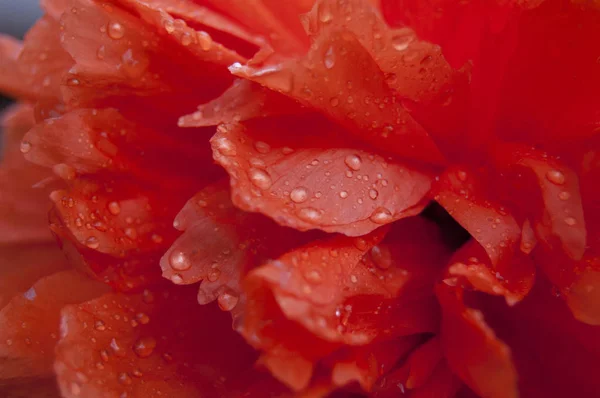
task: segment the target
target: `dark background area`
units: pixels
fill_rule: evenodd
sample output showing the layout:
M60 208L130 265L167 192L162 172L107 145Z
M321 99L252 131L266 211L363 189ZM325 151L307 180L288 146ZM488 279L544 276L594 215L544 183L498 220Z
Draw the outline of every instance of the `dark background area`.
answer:
M40 0L0 0L0 34L7 34L21 39L27 30L42 14L42 12L38 4ZM10 99L0 94L0 111L11 103Z

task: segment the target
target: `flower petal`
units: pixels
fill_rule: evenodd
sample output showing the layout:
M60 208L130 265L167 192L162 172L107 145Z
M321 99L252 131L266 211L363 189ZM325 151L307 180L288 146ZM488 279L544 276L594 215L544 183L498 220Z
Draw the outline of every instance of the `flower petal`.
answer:
M265 213L280 224L302 230L318 228L328 232L340 232L350 236L364 235L384 224L419 213L424 205L423 198L429 189L430 176L402 164L390 161L362 150L356 150L343 141L343 136L329 132L332 127L317 119L308 120L304 117L303 123L296 126L271 119L262 124L222 125L211 140L214 159L229 171L233 192L233 202L243 210ZM309 121L317 121L308 129ZM296 128L302 131L293 132Z
M172 288L149 290L137 295L109 294L98 299L74 306L67 307L62 314L62 335L57 347L57 359L55 365L61 392L67 398L82 396L88 397L115 396L125 393L130 396L157 396L160 392L165 396L190 397L210 397L224 395L223 383L251 366L255 358L253 353L230 327L228 317L213 306L198 307L195 297L195 289L178 287Z
M479 395L492 398L497 397L518 397L517 374L512 359L509 347L497 338L493 331L485 322L481 311L470 308L465 305L462 289L439 284L436 290L442 309L442 323L440 335L443 350L449 366L463 381Z
M509 306L514 305L523 299L530 291L535 281L536 269L534 263L530 258L518 253L513 256L510 263L506 263L501 267L492 267L483 248L476 241L470 241L455 253L448 269L449 275L464 277L474 289L490 294L503 296Z
M538 239L546 245L554 249L561 249L570 257L577 260L582 258L586 245L586 229L578 177L576 173L558 159L538 150L518 145L506 144L498 146L495 160L497 168L509 178L512 186L521 189L522 193L517 197L509 198L521 212L525 213L531 220ZM521 200L525 196L528 200Z
M295 99L304 105L322 112L330 118L347 128L350 133L382 150L409 158L438 163L443 161L441 154L425 130L398 104L394 95L386 83L385 76L370 54L364 48L353 33L342 29L329 29L316 37L306 57L277 64L259 67L234 64L229 68L234 75L248 79Z
M482 245L491 261L493 267L497 267L504 262L509 262L521 237L521 231L515 219L501 206L485 199L485 192L475 173L467 171L458 167L453 167L446 170L432 190L435 200L447 210L450 215L459 223Z
M26 377L48 376L52 374L52 363L54 359L54 346L57 340L59 331L59 313L63 306L88 300L106 292L108 288L102 284L91 280L86 276L75 271L71 270L56 273L41 279L23 294L15 296L0 312L0 322L3 326L0 330L0 363L2 378L8 380Z

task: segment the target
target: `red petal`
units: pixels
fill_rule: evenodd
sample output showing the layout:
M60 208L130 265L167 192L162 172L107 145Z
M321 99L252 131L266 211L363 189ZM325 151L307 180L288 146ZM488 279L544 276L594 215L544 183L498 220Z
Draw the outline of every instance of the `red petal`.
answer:
M515 250L521 234L520 228L514 218L499 204L485 200L485 192L473 172L469 172L457 167L446 170L439 180L433 191L436 201L446 209L450 215L468 231L484 248L494 268L505 262L509 262Z
M118 396L125 393L129 396L156 396L160 394L171 397L225 396L223 383L251 366L255 356L230 327L229 317L213 306L198 307L195 297L195 289L179 288L147 291L139 295L126 295L110 294L77 306L70 306L63 311L61 339L57 347L57 359L55 366L62 394L66 397Z
M530 258L517 253L512 259L510 263L503 264L502 268L495 268L490 264L482 247L476 242L470 241L457 252L450 263L448 271L450 275L461 276L467 279L474 289L490 294L504 296L508 305L514 305L524 298L529 292L534 284L536 271L534 263Z
M280 224L302 230L318 228L328 232L340 232L350 236L367 234L382 225L420 212L424 205L423 198L429 189L430 177L407 166L375 156L368 152L354 149L343 141L343 136L326 131L329 126L318 118L315 122L305 118L300 124L288 119L285 126L272 119L269 124L222 125L212 140L214 158L230 173L234 204L247 211L258 211L271 217ZM280 134L285 129L287 134Z
M54 346L57 340L59 331L59 312L66 305L82 302L98 296L108 290L105 285L92 281L87 277L74 271L63 271L46 277L38 281L27 291L21 295L15 296L0 312L0 322L3 326L0 330L0 355L3 359L0 365L2 369L1 373L3 379L51 375L54 356Z
M442 359L442 353L439 340L436 336L414 350L407 359L405 365L408 371L408 377L406 381L406 387L409 389L413 389L418 388L428 382L438 365Z
M576 173L556 158L537 150L517 145L504 144L496 150L496 165L500 171L512 177L513 192L516 187L522 189L520 195L507 199L512 201L531 220L538 239L546 245L556 249L560 248L569 256L574 259L581 259L586 247L586 230L578 179Z
M220 96L214 100L198 107L197 112L181 117L178 123L179 127L196 127L213 126L232 121L244 121L255 118L261 118L272 115L287 114L296 114L305 112L298 104L288 98L247 80L235 80L233 85Z
M297 100L307 106L322 112L332 119L346 127L354 135L385 151L391 152L401 156L431 162L442 162L442 156L427 133L396 101L393 93L387 85L385 76L373 58L361 44L352 32L345 30L328 30L316 38L307 55L303 58L287 61L277 65L268 65L263 67L243 66L234 63L230 68L233 74L253 81Z
M497 338L492 329L485 323L482 312L468 307L464 303L462 289L455 288L440 284L436 290L442 309L442 324L440 337L445 356L452 371L456 374L471 388L481 396L490 397L518 397L517 380L517 374L513 364L509 347Z
M409 397L414 398L450 398L455 397L457 392L461 386L461 381L456 376L445 362L442 362L436 367L425 385L414 390Z

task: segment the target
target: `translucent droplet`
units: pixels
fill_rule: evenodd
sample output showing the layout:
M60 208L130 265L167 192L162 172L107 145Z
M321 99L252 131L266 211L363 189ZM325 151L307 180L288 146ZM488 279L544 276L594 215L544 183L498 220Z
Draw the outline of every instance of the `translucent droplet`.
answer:
M357 238L354 240L354 244L357 249L362 251L366 251L368 249L369 245L367 241L363 238Z
M106 54L106 50L104 45L103 45L98 48L96 53L97 57L99 60L103 60L104 59Z
M138 357L143 358L149 357L153 352L155 348L157 343L155 339L151 337L144 337L136 341L134 345L134 351Z
M577 222L575 218L571 217L566 217L564 220L565 224L569 225L567 226L572 226L576 225Z
M121 357L127 356L123 349L120 345L116 340L115 338L112 338L110 343L110 347L116 356Z
M96 330L101 331L107 330L106 329L105 323L101 320L97 320L99 321L96 321L94 326Z
M466 172L461 170L457 172L457 178L461 181L465 182L467 180L467 176L468 177Z
M398 51L405 51L409 46L415 39L415 35L413 30L409 28L404 28L396 31L393 35L391 39L393 47Z
M109 37L116 40L123 38L125 35L125 28L118 22L112 22L108 24L107 31Z
M180 41L183 46L189 46L192 42L192 36L187 32L183 32L181 36Z
M220 278L221 272L219 269L213 269L208 273L207 277L208 281L213 282L215 282Z
M32 147L31 143L27 141L22 141L20 145L20 151L25 154L26 153L30 152L30 151Z
M336 97L332 97L331 99L330 97L330 102L331 106L336 107L339 105L339 99Z
M270 175L266 171L254 168L251 168L248 173L251 182L258 188L262 190L268 190L272 185L272 181Z
M565 183L565 174L558 170L551 170L546 173L546 178L552 183L557 185L561 185Z
M316 209L311 207L307 207L307 208L300 209L297 214L299 218L300 218L305 221L311 223L318 223L321 218L322 217L321 212Z
M100 246L100 242L98 238L94 236L91 236L87 238L85 242L86 246L92 249L96 249Z
M375 189L370 189L369 192L369 197L374 200L378 198L379 192Z
M136 314L136 319L139 323L144 325L149 323L150 322L150 318L146 313L140 312Z
M290 198L293 202L297 203L301 203L307 200L309 194L307 189L303 187L298 187L293 189L290 193Z
M322 282L322 276L320 271L316 270L308 270L304 275L305 279L310 283L314 284L318 284Z
M183 279L181 275L179 274L173 274L170 279L175 284L181 284L183 283Z
M124 233L127 237L133 240L135 240L137 237L137 231L135 228L129 227L127 228L125 228Z
M124 385L128 385L132 384L132 381L130 376L126 373L120 373L118 377L119 382Z
M371 250L371 257L373 261L379 268L384 269L388 269L392 263L392 259L390 251L387 247L378 246L374 246Z
M322 2L324 3L321 3L318 9L318 15L319 19L322 23L326 23L330 22L333 18L333 14L332 13L329 4L326 2Z
M116 215L120 214L121 211L119 203L115 201L113 201L108 203L108 209L111 214Z
M347 155L344 161L347 166L353 171L357 171L361 168L362 162L361 158L357 155L352 154L354 155Z
M159 244L163 242L163 237L160 235L156 234L152 234L151 237L151 239L154 243Z
M348 197L349 193L346 191L340 191L339 195L340 197L340 198L344 199Z
M169 261L171 268L178 271L184 271L190 269L192 265L189 259L186 254L181 251L173 251L170 256Z
M168 34L172 34L175 30L175 27L173 21L169 20L165 20L163 24L163 26L167 32Z
M358 281L358 277L356 275L352 274L351 276L350 274L350 281L353 283L357 283Z
M570 199L571 195L570 193L566 191L563 191L558 194L559 199L565 201L569 199Z
M332 69L335 65L335 56L333 47L330 46L326 52L323 59L324 66L328 69Z
M211 49L213 42L212 38L211 37L208 33L204 31L201 31L197 33L198 42L202 50L207 51Z
M261 141L257 141L254 145L256 151L262 154L266 154L270 152L271 148L269 144L266 143Z
M219 307L222 311L230 311L234 309L237 304L239 300L239 297L235 295L227 293L220 294L217 300Z
M383 207L378 207L371 215L369 219L375 223L380 224L385 224L391 222L393 218L392 214L388 209Z
M70 386L70 390L71 394L75 396L79 396L81 393L81 387L78 383L74 382L72 382Z

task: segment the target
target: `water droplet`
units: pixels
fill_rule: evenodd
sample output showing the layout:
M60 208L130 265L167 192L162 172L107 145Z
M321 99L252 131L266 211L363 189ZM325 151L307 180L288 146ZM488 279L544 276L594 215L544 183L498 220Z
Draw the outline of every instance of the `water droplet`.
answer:
M290 198L293 202L297 203L301 203L307 200L308 196L308 191L306 188L302 187L297 187L292 190L290 194Z
M105 323L101 320L99 320L95 322L95 329L99 331L103 331L107 329L106 328Z
M263 190L267 190L272 186L272 182L271 178L267 172L256 168L251 168L248 172L249 177L252 183L258 188Z
M335 65L335 56L334 51L332 46L330 46L326 52L323 59L324 66L328 69L332 69Z
M322 216L320 212L316 209L311 207L307 207L307 208L300 209L297 214L299 218L300 218L305 221L311 223L318 223Z
M184 271L190 269L192 265L189 259L186 254L181 251L173 251L170 256L169 262L171 267L172 268L178 271Z
M110 343L110 347L115 354L115 355L119 357L123 357L127 355L126 354L115 338L112 338Z
M350 274L350 279L353 284L354 282L354 284L358 282L358 277L356 275L352 274L351 276Z
M340 191L339 195L340 197L340 198L344 199L348 197L348 195L349 195L347 191Z
M546 178L552 183L557 185L561 185L565 183L565 174L558 170L551 170L546 173Z
M354 155L347 155L344 161L347 166L354 171L358 171L361 167L362 163L361 158L357 155L352 154Z
M314 284L318 284L322 282L322 276L319 270L308 270L304 275L305 279L310 283Z
M393 35L391 39L393 47L398 51L402 51L406 50L409 46L415 39L415 35L413 30L409 28L404 28L396 30Z
M330 22L333 18L333 15L327 2L322 2L324 3L321 3L318 9L318 15L319 19L322 23L326 23Z
M467 179L467 173L464 171L461 170L457 172L457 177L460 181L465 182Z
M149 323L150 322L150 318L146 313L140 312L136 314L136 318L139 323L144 325Z
M109 355L107 351L105 350L101 350L100 352L100 356L103 361L106 362L109 360Z
M136 341L133 348L136 355L141 358L145 358L151 356L155 348L157 343L155 339L151 337L144 337Z
M211 37L208 33L204 31L200 31L197 35L198 41L202 50L207 51L211 49L213 42L212 38Z
M236 295L231 294L227 293L220 294L217 300L219 307L222 311L230 311L234 309L237 304L240 298Z
M151 237L151 239L154 243L159 244L163 242L163 237L160 235L156 234L152 234Z
M175 27L173 21L169 20L165 20L163 24L163 26L168 34L172 34L175 30Z
M132 375L135 377L138 377L139 378L143 376L143 374L139 369L135 369L132 371Z
M179 274L173 274L170 279L175 284L181 284L183 283L183 279L181 275Z
M237 153L235 145L230 139L226 138L219 138L215 143L216 148L222 155L229 156L235 156Z
M365 251L368 249L369 245L367 241L363 238L356 238L354 242L355 247L359 250L364 251Z
M104 45L103 45L98 48L96 53L97 57L99 60L103 60L104 59L106 54L106 50Z
M221 274L221 271L218 269L213 269L208 273L207 277L208 281L212 282L216 282L219 278Z
M135 228L129 227L127 228L125 228L124 233L127 237L133 240L135 240L137 237L137 231Z
M571 195L570 193L566 191L563 191L558 194L559 199L565 201L569 199L570 199Z
M132 381L130 376L126 373L120 373L118 377L118 379L121 384L128 385L132 384Z
M25 154L26 153L30 152L30 151L32 147L31 143L27 141L22 141L20 145L20 151Z
M109 202L107 206L110 213L114 215L116 215L120 214L121 211L119 203L115 201L111 201L113 202Z
M181 36L180 41L183 46L189 46L192 42L192 36L187 32L183 32Z
M370 217L370 220L378 224L385 224L391 222L393 218L392 214L388 209L383 207L380 207L376 209L375 210Z
M66 84L69 86L77 86L81 83L80 82L77 78L69 78L68 80L67 78Z
M107 32L109 37L116 40L123 38L125 35L125 28L118 22L112 22L108 24Z
M565 224L569 225L567 226L572 226L576 225L577 222L575 218L571 217L566 217L564 220Z
M94 236L91 236L87 238L85 242L86 246L92 249L96 249L100 246L100 242L98 238Z
M71 395L78 396L81 394L81 387L78 383L74 382L72 382L70 386Z
M378 198L379 192L375 189L370 189L369 192L369 197L374 200Z
M332 97L331 99L330 97L330 102L331 106L336 107L339 105L339 99L336 97Z
M266 143L261 141L257 141L254 145L256 151L262 154L266 154L270 152L271 148L269 144Z
M388 269L392 264L392 260L390 251L387 247L383 246L374 246L371 250L371 257L377 266L382 269Z

